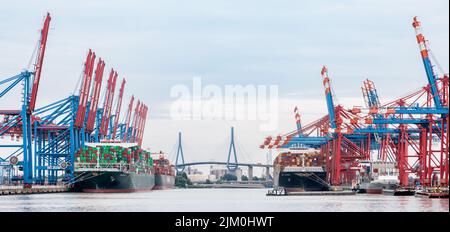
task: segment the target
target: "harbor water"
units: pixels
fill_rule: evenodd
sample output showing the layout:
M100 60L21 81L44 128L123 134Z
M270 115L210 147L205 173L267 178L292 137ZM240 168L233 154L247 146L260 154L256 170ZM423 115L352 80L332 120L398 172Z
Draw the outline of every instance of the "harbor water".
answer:
M369 195L365 194L346 196L266 196L267 189L175 189L135 193L60 193L0 196L0 212L8 212L12 211L27 212L52 211L62 212L111 211L126 212L130 211L147 212L224 212L335 212L449 212L449 199L432 199L409 196L402 196Z

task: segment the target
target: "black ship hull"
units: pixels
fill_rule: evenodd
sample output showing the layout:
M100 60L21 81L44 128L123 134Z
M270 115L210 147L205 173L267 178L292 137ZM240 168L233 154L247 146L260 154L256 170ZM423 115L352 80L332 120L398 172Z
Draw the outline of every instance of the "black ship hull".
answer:
M134 173L128 173L117 171L110 172L104 171L98 171L92 172L80 172L76 174L73 190L77 192L107 193L137 192L142 191L151 191L155 185L155 178L154 174L142 173L138 174Z
M175 176L168 175L162 174L156 174L155 177L155 184L154 189L157 190L171 189L175 188Z
M275 188L279 187L283 188L288 192L296 192L317 191L329 191L330 189L329 185L326 182L326 172L279 172L275 177Z

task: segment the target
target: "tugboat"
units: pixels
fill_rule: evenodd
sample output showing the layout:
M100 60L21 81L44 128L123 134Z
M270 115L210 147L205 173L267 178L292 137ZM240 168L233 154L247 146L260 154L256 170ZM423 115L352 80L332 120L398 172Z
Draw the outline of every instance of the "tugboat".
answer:
M325 191L329 191L331 189L330 185L326 182L326 172L324 167L323 167L325 159L320 155L319 150L304 148L292 148L287 152L283 152L278 155L274 162L274 189L283 189L287 192Z
M155 174L155 184L154 189L157 190L171 189L175 188L175 170L174 165L172 165L168 159L164 158L164 156L161 151L159 158L154 160Z
M149 152L142 149L135 143L91 143L79 151L75 155L74 177L73 184L73 190L79 192L112 193L116 193L144 191L148 191L152 190L155 184L155 170L153 164L153 160Z

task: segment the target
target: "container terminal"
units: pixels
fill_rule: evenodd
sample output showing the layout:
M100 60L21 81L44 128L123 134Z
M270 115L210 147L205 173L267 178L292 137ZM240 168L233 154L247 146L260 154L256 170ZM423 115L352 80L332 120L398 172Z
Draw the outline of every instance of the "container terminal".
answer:
M422 31L422 25L417 17L413 17L412 24L419 50L428 84L395 100L384 103L380 102L377 90L373 81L365 79L361 88L366 105L362 107L335 105L335 96L331 83L330 70L325 66L321 69L320 74L325 92L328 114L307 125L302 125L299 109L295 107L296 130L280 135L267 137L260 148L283 150L277 159L287 161L278 163L277 174L280 178L274 182L279 183L272 193L276 194L303 191L308 191L312 186L325 188L328 183L331 190L342 189L351 189L363 193L402 195L413 195L448 198L449 158L449 73L438 74L428 42ZM315 149L310 154L318 153L315 163L298 161L308 155L298 155L298 149Z
M35 57L34 70L25 70L16 75L0 81L1 90L0 99L15 89L21 89L22 96L16 109L0 109L0 137L10 136L12 140L22 141L20 145L0 144L1 154L0 160L1 182L0 195L73 191L100 192L129 192L151 190L155 188L171 188L175 178L173 165L165 158L163 153L152 153L141 148L148 111L146 104L138 99L135 104L135 97L131 96L123 123L120 117L126 82L124 77L116 94L118 71L111 67L106 84L103 105L100 106L100 96L106 62L89 48L84 64L79 94L66 97L40 108L36 107L39 86L43 68L51 16L47 13L40 31L40 38ZM115 109L113 112L113 101L117 97ZM12 151L5 157L5 151Z
M259 148L280 151L273 165L274 188L268 195L292 195L335 194L344 195L358 193L401 195L414 195L422 197L448 197L449 175L449 79L448 73L439 73L434 64L435 60L418 18L414 16L412 24L428 84L393 101L381 103L374 82L370 80L364 81L361 88L366 107L335 105L335 96L331 83L331 70L324 66L319 70L324 89L328 113L322 117L306 125L302 125L300 110L295 107L296 130L276 136L268 136ZM99 105L106 60L98 58L95 52L88 50L78 95L71 95L39 108L36 107L38 92L44 61L51 18L49 12L45 17L35 57L34 70L19 71L17 75L0 79L0 99L15 89L22 89L22 95L15 109L0 109L0 137L8 136L22 143L18 145L0 144L0 149L12 151L6 155L2 150L0 158L0 170L2 175L1 194L20 194L46 192L77 191L103 192L132 191L172 188L176 171L185 169L177 162L173 165L162 155L141 149L148 111L148 107L141 101L131 97L124 119L120 118L126 80L122 79L117 95L115 110L113 104L116 93L117 71L112 67L106 85L103 105ZM227 167L235 165L228 159Z

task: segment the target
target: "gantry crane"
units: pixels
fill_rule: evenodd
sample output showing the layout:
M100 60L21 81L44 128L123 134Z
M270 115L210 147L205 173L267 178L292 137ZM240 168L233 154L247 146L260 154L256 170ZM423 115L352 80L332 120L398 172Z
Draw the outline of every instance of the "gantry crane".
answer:
M47 13L41 30L34 71L25 71L15 76L0 81L0 86L5 88L0 91L0 99L22 83L22 104L19 110L4 109L0 110L0 136L9 135L18 140L22 140L21 144L0 144L0 149L15 149L9 154L3 157L4 152L0 152L0 168L6 168L10 181L23 182L28 188L32 184L56 184L62 181L67 184L74 183L74 155L89 142L98 142L102 139L111 139L117 141L131 142L127 134L132 111L128 112L125 124L119 124L120 112L122 101L124 94L125 80L123 80L118 96L115 115L111 115L115 89L118 73L112 69L110 74L105 92L105 100L102 108L98 107L100 97L105 61L99 57L95 68L96 54L90 49L84 63L81 84L78 95L72 95L39 108L36 107L37 98L51 17ZM143 137L148 108L141 102L135 113L136 121L132 130L133 140L141 145ZM116 134L119 128L124 128L121 133L118 140ZM133 96L129 108L133 108Z
M40 34L39 44L37 50L34 71L25 71L15 76L6 79L0 82L0 86L6 86L4 90L0 92L0 99L8 93L20 83L22 84L22 105L20 110L0 110L0 115L3 115L4 119L0 124L0 136L7 134L14 136L18 139L22 139L22 144L18 145L7 145L1 144L0 148L7 149L14 149L14 151L5 157L0 157L2 162L9 162L7 165L9 170L13 170L16 166L24 172L22 177L15 176L16 179L22 181L28 188L33 182L33 166L32 139L33 141L32 129L33 121L41 120L33 115L35 109L40 81L41 77L51 18L50 13L47 13ZM20 162L20 155L22 158Z
M370 159L370 151L378 145L372 141L381 136L381 144L379 148L382 159L388 157L396 162L399 173L399 178L401 185L405 186L409 184L409 174L414 173L420 178L420 183L425 186L431 186L434 174L439 173L440 185L448 186L449 139L448 112L449 87L448 73L439 78L435 73L429 54L430 50L421 31L420 23L415 16L413 23L428 81L428 85L412 93L391 102L381 104L373 82L368 80L364 82L363 93L367 108L355 107L351 109L345 109L340 105L334 106L332 91L328 74L328 70L325 66L321 71L327 104L328 115L306 126L318 131L317 135L307 139L294 135L299 134L298 130L276 138L268 137L260 148L286 148L299 145L310 145L313 140L324 154L331 154L330 161L326 164L330 174L330 181L333 185L342 183L342 174L348 175L342 165L351 166L363 158ZM347 151L353 149L353 155L344 155Z

